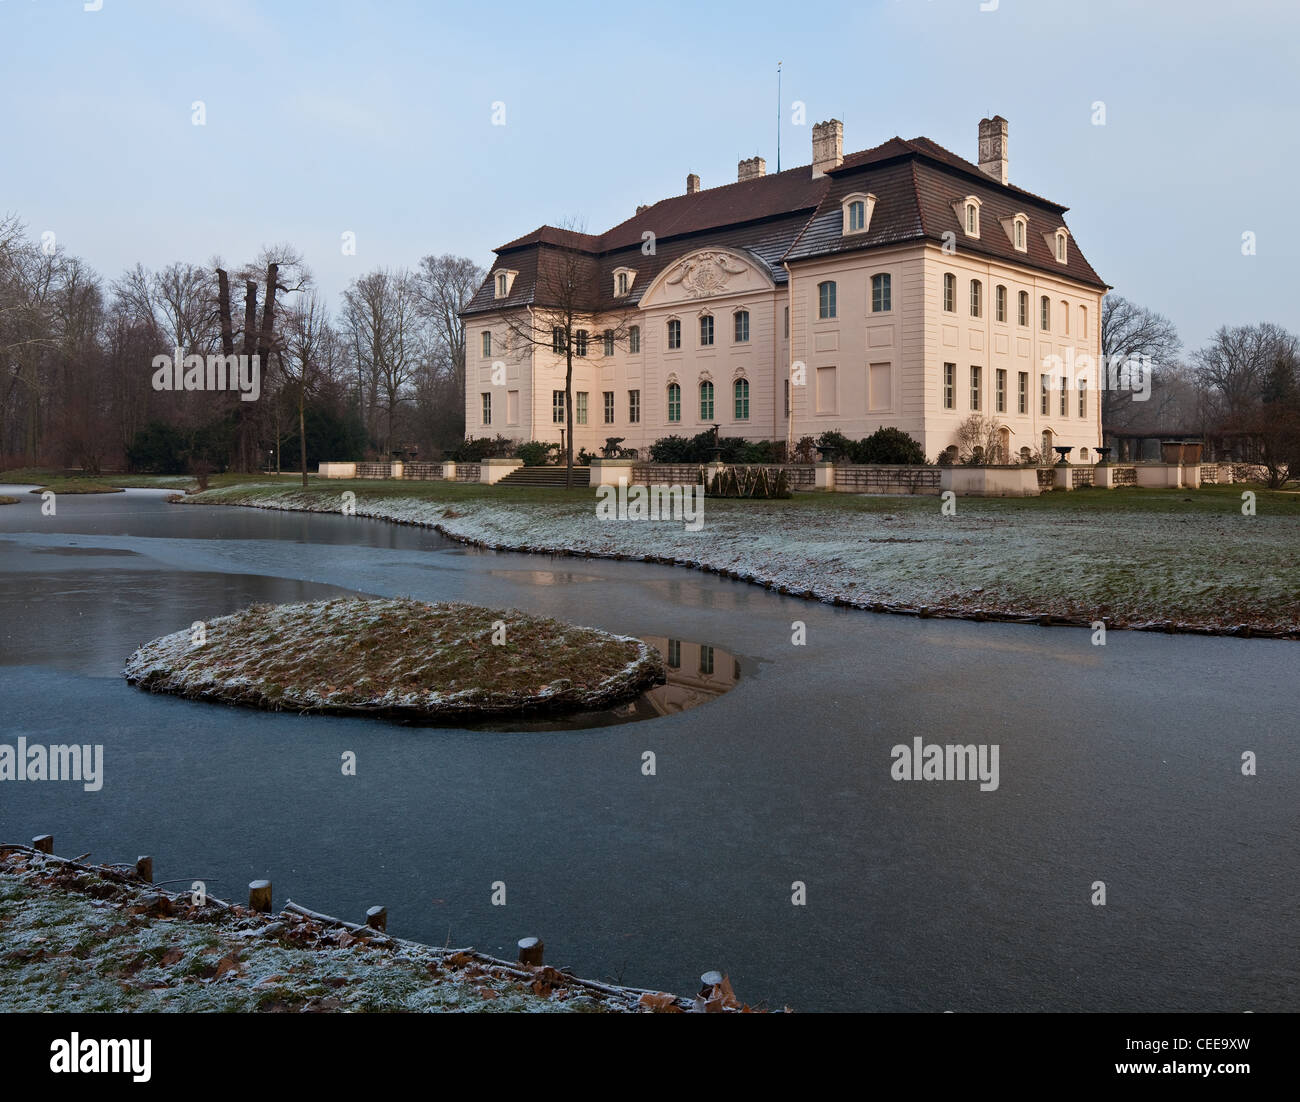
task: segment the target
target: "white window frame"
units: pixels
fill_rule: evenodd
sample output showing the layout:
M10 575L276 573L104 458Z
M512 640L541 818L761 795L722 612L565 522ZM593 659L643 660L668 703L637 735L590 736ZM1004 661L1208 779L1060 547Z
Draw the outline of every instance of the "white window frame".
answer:
M841 201L842 217L842 236L859 235L868 233L877 199L873 194L856 192L848 195ZM852 228L852 207L858 203L862 203L863 223L859 228Z

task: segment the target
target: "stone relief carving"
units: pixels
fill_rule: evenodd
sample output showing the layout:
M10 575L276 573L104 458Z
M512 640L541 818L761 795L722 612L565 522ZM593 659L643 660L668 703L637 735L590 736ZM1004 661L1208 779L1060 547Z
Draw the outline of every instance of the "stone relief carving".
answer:
M666 281L670 285L679 286L689 297L698 298L719 294L725 290L731 277L745 272L749 269L729 254L718 252L704 252L689 257L680 262Z

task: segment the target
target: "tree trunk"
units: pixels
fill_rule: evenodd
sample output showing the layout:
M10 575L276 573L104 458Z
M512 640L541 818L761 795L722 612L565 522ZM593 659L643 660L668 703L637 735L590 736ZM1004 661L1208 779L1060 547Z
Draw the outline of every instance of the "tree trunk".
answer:
M569 340L566 361L565 409L567 428L566 461L566 488L572 488L573 472L573 436L574 420L572 390L572 373L573 363L572 342Z

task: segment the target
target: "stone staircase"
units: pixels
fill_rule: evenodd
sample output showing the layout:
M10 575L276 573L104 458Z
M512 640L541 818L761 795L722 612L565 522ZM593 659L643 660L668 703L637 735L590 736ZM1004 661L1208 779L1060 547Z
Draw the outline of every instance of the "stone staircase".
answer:
M538 486L564 488L566 484L566 468L562 466L526 466L515 469L499 481L497 485L528 486ZM589 483L589 471L587 467L579 467L575 465L573 473L573 487L586 487Z

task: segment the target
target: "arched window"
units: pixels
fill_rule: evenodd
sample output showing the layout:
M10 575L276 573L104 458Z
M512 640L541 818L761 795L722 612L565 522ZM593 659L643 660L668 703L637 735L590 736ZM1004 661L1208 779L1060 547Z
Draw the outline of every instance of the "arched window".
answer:
M995 290L995 321L1005 323L1007 319L1007 288L1003 285L998 284Z
M1018 216L1014 219L1013 226L1013 243L1016 250L1021 251L1027 251L1026 239L1027 235L1027 219L1023 216Z
M500 273L497 277L497 297L507 297L508 279L505 273Z
M615 349L615 335L613 329L605 329L603 336L603 354L606 356L613 356Z
M1055 252L1057 261L1061 263L1067 263L1067 232L1063 229L1058 229L1055 235Z
M749 340L749 330L750 316L748 310L740 310L735 312L734 317L734 341L737 343L747 343Z
M629 331L629 337L628 342L630 354L640 354L641 332L639 326L632 326Z
M836 317L836 283L832 281L824 281L818 285L819 299L819 319L832 319Z
M677 319L668 320L667 327L667 345L669 350L677 350L681 348L681 322Z
M1061 310L1062 330L1063 334L1068 335L1070 331L1069 310L1068 302L1063 299L1060 303Z
M1082 305L1079 308L1079 337L1086 339L1088 335L1088 324L1087 307Z
M1045 295L1040 297L1040 330L1045 331L1050 331L1050 298Z
M955 312L955 292L956 278L954 274L950 273L945 273L943 277L943 310L946 312Z
M617 293L619 296L628 294L628 277L626 272L619 272L617 278Z
M966 213L966 232L968 235L977 236L979 232L979 216L978 209L974 203L968 202L965 207Z
M714 416L714 384L709 381L705 381L700 384L699 390L700 398L700 419L706 421L711 421Z
M742 378L736 380L733 385L734 397L734 414L736 420L749 420L749 384L746 379Z
M892 298L891 275L887 273L872 275L872 312L889 312L892 308Z
M667 409L669 422L681 422L681 389L678 383L670 383L667 388Z
M1018 321L1019 325L1028 327L1029 323L1029 294L1025 291L1020 291L1018 295Z
M970 316L979 318L982 314L982 283L978 280L970 280Z
M859 232L863 230L865 226L865 202L861 200L855 200L850 203L848 208L849 216L849 232Z

